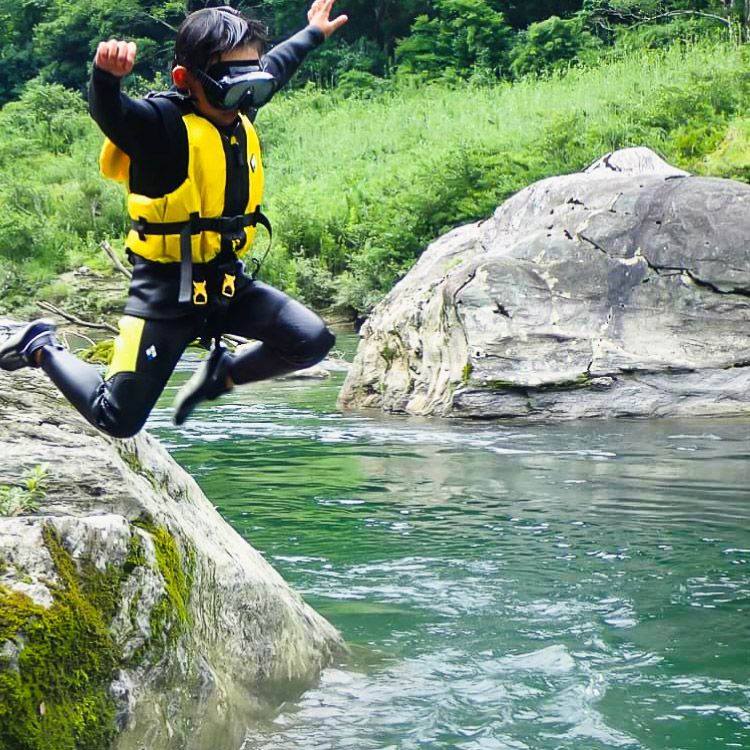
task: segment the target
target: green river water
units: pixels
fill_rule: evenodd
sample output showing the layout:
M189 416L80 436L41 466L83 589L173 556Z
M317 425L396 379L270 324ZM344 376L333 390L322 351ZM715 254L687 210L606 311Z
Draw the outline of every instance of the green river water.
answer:
M481 423L338 413L334 404L343 373L321 382L283 381L243 387L221 401L202 407L182 430L170 426L168 408L176 388L195 365L188 363L178 371L148 425L192 474L225 517L319 611L340 629L353 650L352 662L327 670L316 686L249 729L242 750L574 750L629 748L660 750L750 749L750 420L593 421L544 425L518 422Z

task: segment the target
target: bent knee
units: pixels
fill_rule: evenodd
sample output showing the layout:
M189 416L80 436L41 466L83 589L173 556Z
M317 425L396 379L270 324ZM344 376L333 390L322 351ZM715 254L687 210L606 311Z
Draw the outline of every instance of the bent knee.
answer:
M122 404L117 401L104 398L100 400L98 412L96 416L95 425L100 430L113 437L123 439L133 437L143 428L150 410L143 408L143 405L134 402L127 406Z
M301 368L311 366L319 362L328 354L335 342L335 337L318 315L296 300L290 299L279 312L276 322L279 328L285 332L275 343L275 348L284 358Z
M335 336L322 323L319 329L299 343L290 354L290 358L302 367L310 367L323 360L335 344Z

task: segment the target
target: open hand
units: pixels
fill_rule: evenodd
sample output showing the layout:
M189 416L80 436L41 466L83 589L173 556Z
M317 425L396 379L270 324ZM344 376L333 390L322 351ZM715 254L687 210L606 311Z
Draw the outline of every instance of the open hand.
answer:
M123 77L129 74L133 70L137 48L136 42L128 42L111 39L108 41L100 42L97 48L95 56L94 63L97 67L118 77Z
M335 0L314 0L310 9L307 14L310 25L315 26L321 30L327 38L348 21L348 16L344 15L337 16L334 20L330 20L330 15L331 9Z

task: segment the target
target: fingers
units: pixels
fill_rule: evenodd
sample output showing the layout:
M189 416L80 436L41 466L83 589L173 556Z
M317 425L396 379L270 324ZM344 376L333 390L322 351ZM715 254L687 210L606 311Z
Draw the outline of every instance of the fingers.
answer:
M137 46L135 42L127 42L113 39L104 42L100 42L97 49L94 61L96 66L114 75L121 77L127 75L132 71L134 64L137 50Z
M314 0L308 12L308 20L310 24L316 26L328 37L348 21L348 17L344 15L339 16L330 21L330 13L335 0Z
M321 10L324 4L326 4L327 0L314 0L308 12L308 18L317 15ZM332 2L329 3L329 13L330 11L330 5L332 5Z
M330 30L327 35L328 36L335 31L345 24L348 20L348 15L341 15L332 20L330 26Z

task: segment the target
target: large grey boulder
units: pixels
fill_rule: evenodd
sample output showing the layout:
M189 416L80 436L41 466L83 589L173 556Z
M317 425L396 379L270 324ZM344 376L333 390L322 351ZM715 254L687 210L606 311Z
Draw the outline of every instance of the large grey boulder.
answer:
M456 229L430 246L409 273L376 309L364 328L359 349L340 396L344 408L375 407L394 412L483 418L524 417L537 419L630 416L724 415L750 413L750 186L735 181L695 177L670 166L646 148L611 153L581 173L542 180L512 196L486 221Z
M135 750L238 748L264 701L279 701L315 680L322 668L347 651L337 631L298 597L258 552L251 548L222 518L189 475L145 432L131 440L114 440L101 435L71 409L38 369L0 374L0 508L6 515L0 516L0 747L33 747ZM41 490L33 488L32 471L43 464L49 467Z

